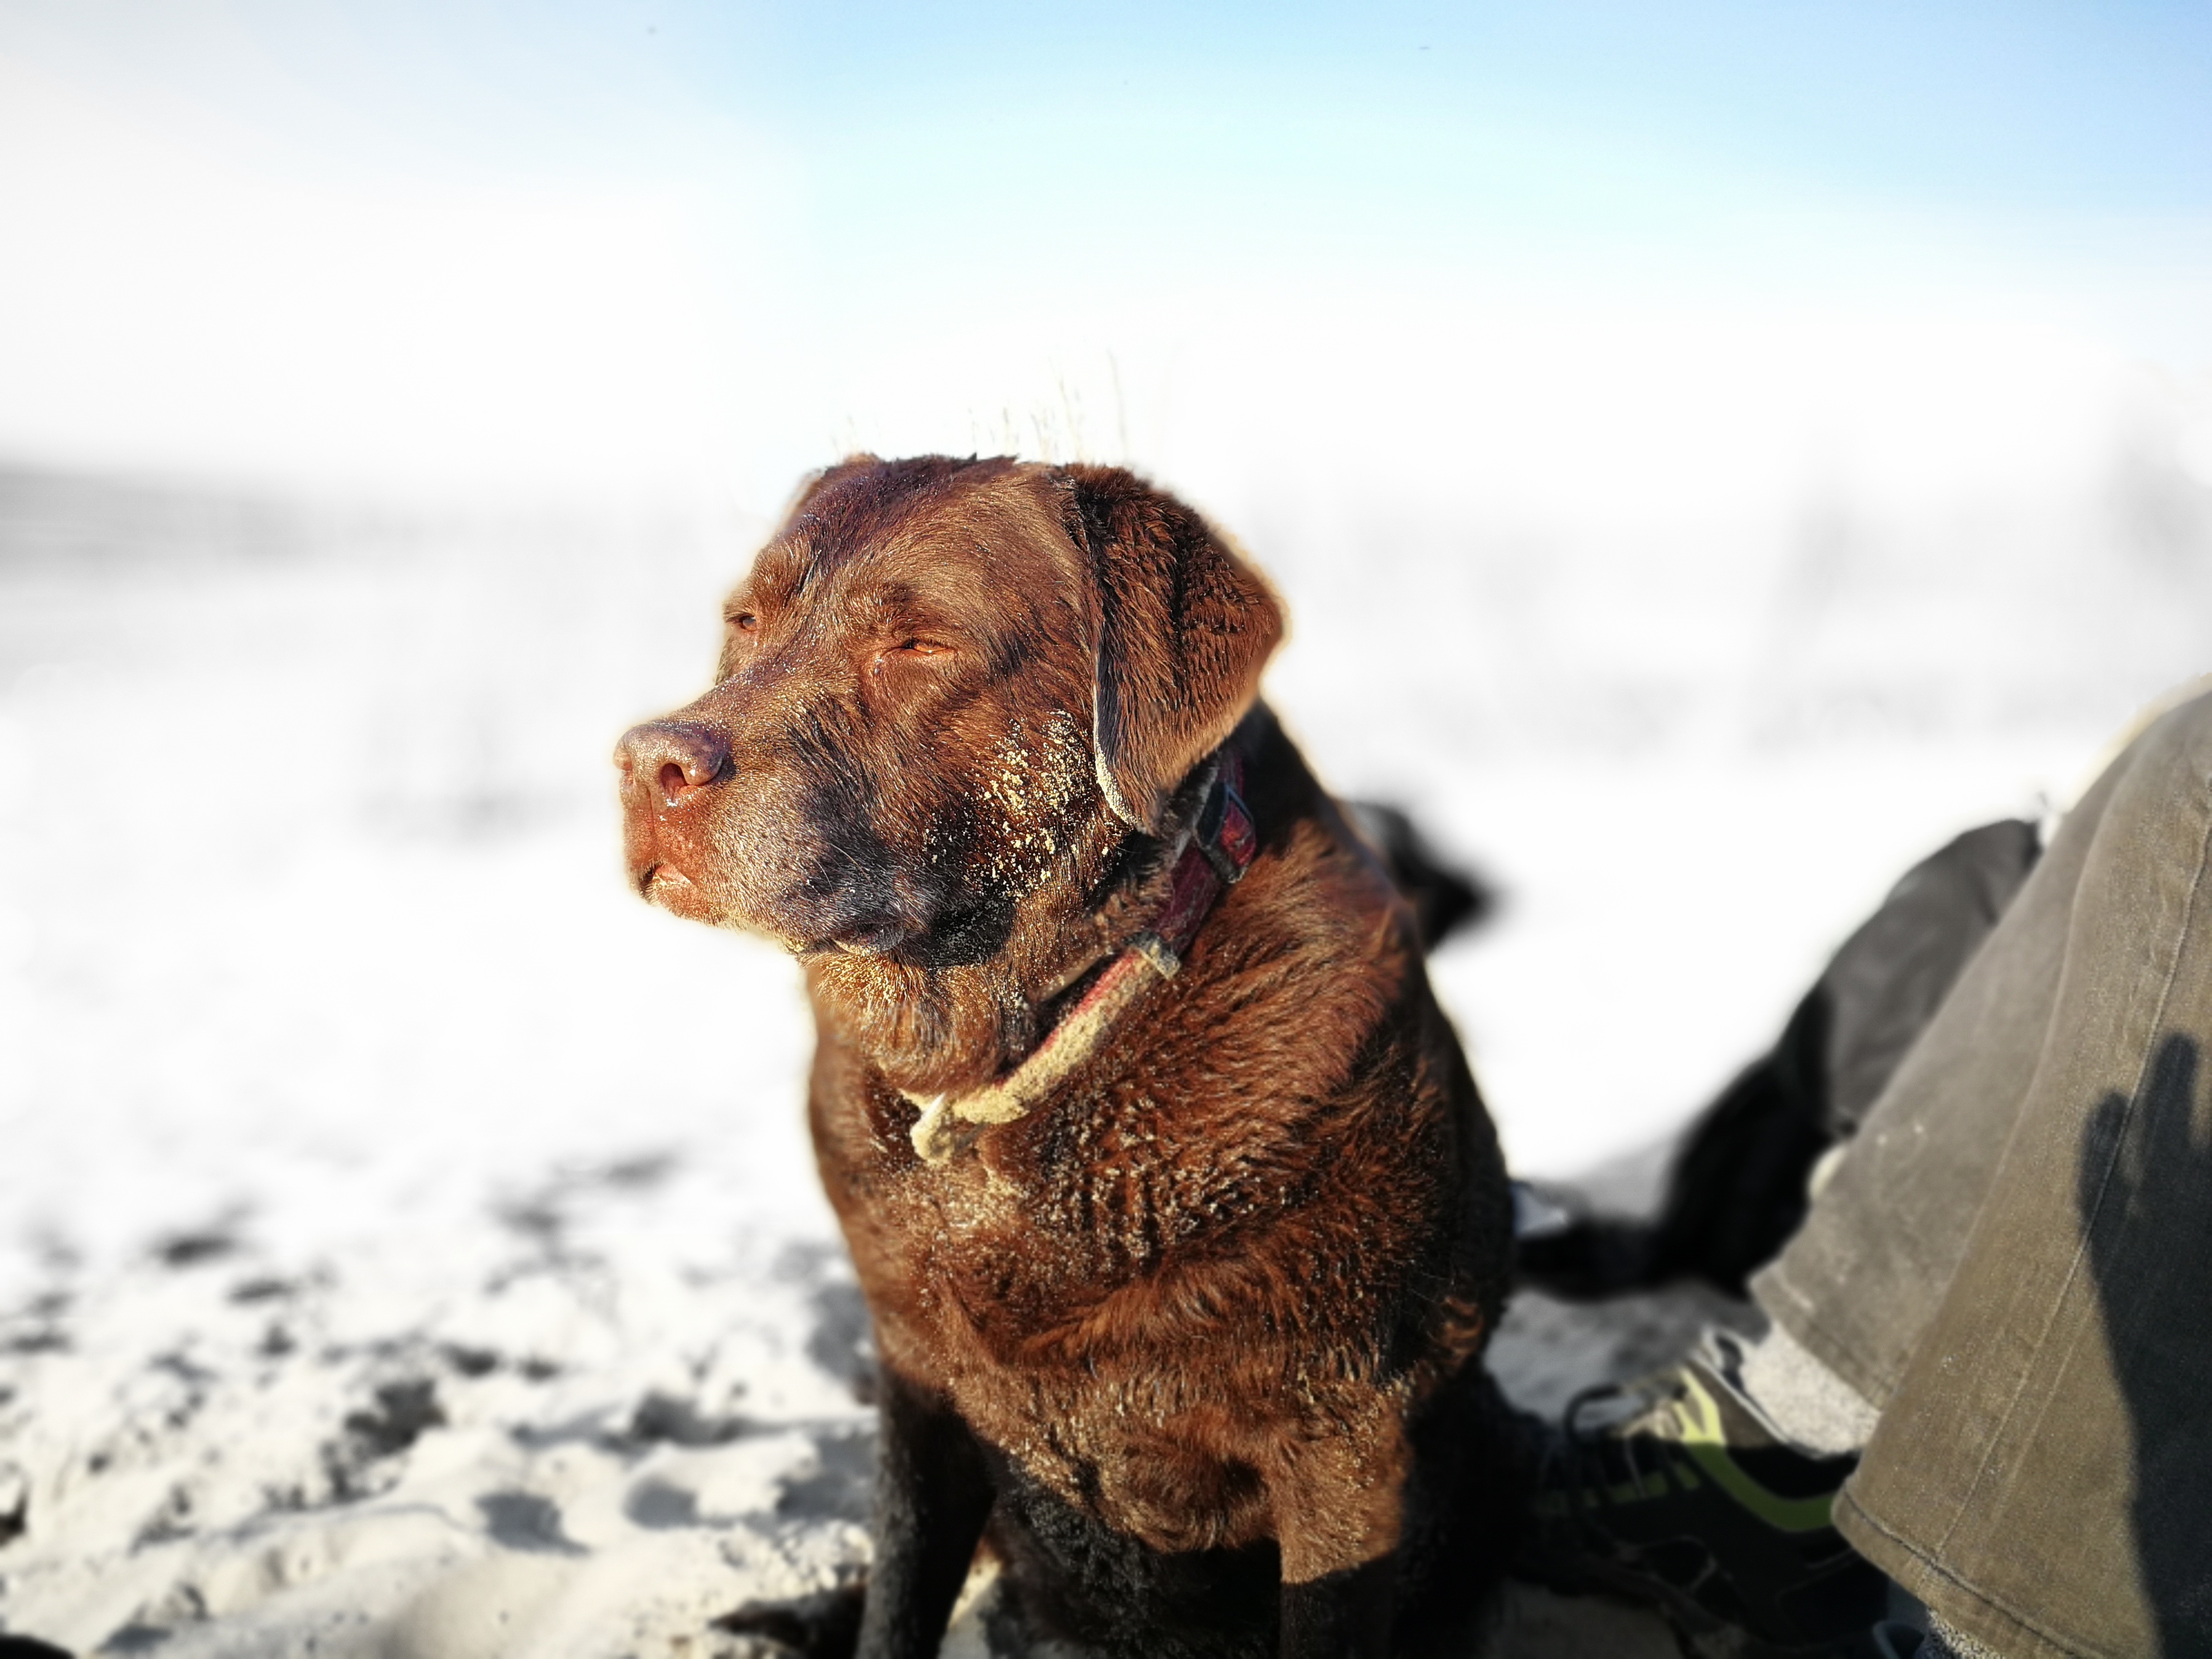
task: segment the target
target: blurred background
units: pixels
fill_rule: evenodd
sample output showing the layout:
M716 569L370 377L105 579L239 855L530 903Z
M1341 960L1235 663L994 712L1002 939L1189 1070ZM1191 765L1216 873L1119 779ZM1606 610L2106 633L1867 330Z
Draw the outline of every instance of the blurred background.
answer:
M618 732L703 685L717 599L804 473L855 447L1126 461L1212 514L1281 584L1294 621L1270 694L1337 787L1398 801L1504 894L1499 919L1437 964L1520 1170L1565 1176L1661 1141L1770 1036L1831 949L1908 864L1966 825L2060 806L2142 702L2212 663L2212 12L2185 3L902 5L437 0L0 0L0 1302L156 1251L254 1248L293 1262L519 1212L581 1170L651 1171L668 1238L827 1238L797 1115L808 1033L793 970L766 949L649 913L623 890L606 756Z

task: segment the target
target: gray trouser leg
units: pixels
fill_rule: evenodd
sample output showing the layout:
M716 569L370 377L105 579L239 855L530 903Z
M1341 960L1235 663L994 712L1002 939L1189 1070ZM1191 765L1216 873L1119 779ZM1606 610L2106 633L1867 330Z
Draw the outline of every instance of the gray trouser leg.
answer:
M1854 1544L1960 1631L2006 1655L2212 1656L2212 696L2167 714L2128 748L2067 819L2045 858L1901 1066L1795 1240L1753 1285L1759 1303L1804 1346L1883 1410L1861 1466L1838 1505L1838 1522Z

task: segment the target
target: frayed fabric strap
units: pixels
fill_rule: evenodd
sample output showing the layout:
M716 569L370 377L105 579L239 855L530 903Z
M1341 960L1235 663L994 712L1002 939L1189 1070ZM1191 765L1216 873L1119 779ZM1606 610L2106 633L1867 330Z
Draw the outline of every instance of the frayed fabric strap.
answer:
M1185 836L1173 870L1169 896L1148 928L1130 943L1022 1063L994 1084L963 1097L907 1097L923 1109L910 1133L916 1152L927 1163L942 1163L974 1139L982 1128L1021 1119L1097 1051L1129 1006L1157 980L1173 979L1207 915L1227 887L1240 880L1258 852L1256 829L1243 795L1242 757L1229 750L1219 756L1203 805Z

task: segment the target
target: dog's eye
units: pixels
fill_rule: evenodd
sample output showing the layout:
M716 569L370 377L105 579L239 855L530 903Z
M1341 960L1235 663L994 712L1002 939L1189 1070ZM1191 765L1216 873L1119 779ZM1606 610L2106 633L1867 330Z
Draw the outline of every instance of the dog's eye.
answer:
M939 641L914 635L895 646L884 648L878 653L870 665L872 675L882 675L886 663L894 658L908 659L934 658L951 654L954 648Z
M729 627L744 633L752 633L757 629L758 619L755 614L749 612L735 612L726 617L726 623Z

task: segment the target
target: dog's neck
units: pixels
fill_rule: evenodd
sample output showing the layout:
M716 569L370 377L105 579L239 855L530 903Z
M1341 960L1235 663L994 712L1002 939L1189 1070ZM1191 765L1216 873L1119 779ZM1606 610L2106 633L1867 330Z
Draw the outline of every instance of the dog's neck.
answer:
M1176 840L1168 896L1146 927L1100 971L1084 975L1085 988L1012 1071L977 1091L907 1097L921 1112L910 1133L915 1150L927 1163L945 1162L988 1126L1013 1122L1038 1107L1112 1039L1115 1029L1150 988L1178 975L1185 955L1220 896L1239 881L1258 851L1257 832L1242 794L1242 759L1232 749L1210 762L1196 820Z
M1018 897L1012 927L1001 948L982 961L927 967L895 958L816 957L807 963L808 988L823 1034L855 1049L891 1086L917 1100L968 1097L993 1087L1031 1056L1143 937L1195 926L1226 881L1208 867L1212 887L1195 916L1169 917L1179 902L1188 907L1195 890L1187 871L1200 844L1219 860L1224 794L1215 787L1224 751L1218 751L1194 769L1178 789L1158 837L1132 830L1108 811L1102 797L1081 815L1045 878ZM1247 830L1250 821L1239 800L1236 816ZM1189 941L1177 937L1168 962Z

